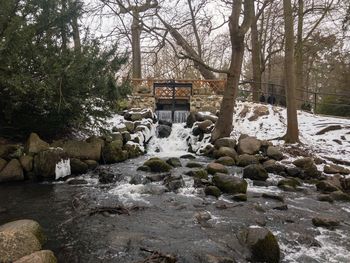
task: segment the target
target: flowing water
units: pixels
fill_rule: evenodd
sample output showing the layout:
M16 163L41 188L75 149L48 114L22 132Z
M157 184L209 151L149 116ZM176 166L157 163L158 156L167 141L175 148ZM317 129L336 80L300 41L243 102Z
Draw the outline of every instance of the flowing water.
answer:
M170 122L179 123L185 123L189 114L189 111L184 110L180 110L174 111L174 120L172 120L172 111L164 110L160 110L155 112L159 120Z
M158 251L164 254L173 254L178 258L178 262L190 263L211 262L208 257L217 256L233 258L238 262L247 262L247 252L240 242L240 231L246 227L254 225L266 225L277 237L282 250L282 262L349 262L350 252L350 207L348 203L337 202L333 204L318 201L314 185L305 185L301 192L283 192L275 186L266 187L258 187L249 182L247 202L234 202L229 195L224 195L218 199L206 197L201 189L194 188L192 178L184 176L185 186L174 193L167 191L162 182L142 184L130 184L130 180L139 176L144 177L148 174L136 170L148 158L155 155L163 157L178 156L187 151L186 137L190 134L183 124L174 124L171 136L166 139L151 139L147 155L121 163L102 167L118 175L118 182L105 185L98 183L98 173L93 172L77 177L86 180L88 184L72 185L65 182L0 184L0 224L13 220L28 218L36 220L42 225L48 237L48 242L45 247L54 251L60 262L141 262L152 254L147 251ZM313 227L311 221L314 216L332 216L343 222L336 230L332 231ZM129 214L94 213L98 207L121 206L129 209ZM262 198L261 193L271 193L283 195L285 199L284 203L275 200ZM183 175L188 170L185 166L188 161L181 159L183 166L172 170L173 174ZM195 217L199 213L208 213L212 219L204 222ZM241 168L231 167L230 172L241 177ZM210 160L203 157L197 157L196 162L206 165ZM273 208L286 204L289 210L281 211ZM276 185L278 177L270 175L271 184Z

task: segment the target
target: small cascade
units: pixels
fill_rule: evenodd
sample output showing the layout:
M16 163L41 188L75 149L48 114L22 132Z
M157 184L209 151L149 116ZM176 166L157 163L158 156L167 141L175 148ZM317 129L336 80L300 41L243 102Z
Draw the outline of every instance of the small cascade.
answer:
M180 111L175 111L174 114L174 123L182 123L186 122L187 118L189 114L189 111L182 110Z
M166 121L168 122L172 122L172 111L164 110L159 110L157 111L156 112L156 113L158 120Z
M185 123L174 123L172 126L172 130L170 136L167 138L161 138L153 137L150 141L148 145L148 154L153 156L168 157L178 157L182 155L187 153L188 147L187 139L190 135L191 129L185 127Z

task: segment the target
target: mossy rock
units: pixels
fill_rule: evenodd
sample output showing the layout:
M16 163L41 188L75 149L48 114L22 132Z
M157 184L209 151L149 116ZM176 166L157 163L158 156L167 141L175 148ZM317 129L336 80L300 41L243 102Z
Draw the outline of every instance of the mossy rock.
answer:
M175 157L172 157L168 159L167 160L166 162L173 167L182 167L182 165L180 159Z
M302 185L302 183L298 180L294 178L286 178L288 179L283 179L278 182L278 187L283 189L285 186L289 187L287 186L294 188L292 189L296 189L297 187Z
M208 174L206 170L202 169L198 169L194 170L191 170L186 173L186 175L196 178L203 179L208 179Z
M172 166L171 166L163 160L162 160L158 158L152 158L148 160L142 165L147 166L150 168L151 172L169 172L172 168Z
M138 166L137 171L151 172L151 171L150 167L143 165L139 167Z
M228 172L227 168L223 165L218 163L212 162L207 165L207 168L206 168L209 174L222 173L228 173Z
M191 168L201 168L204 166L202 164L194 162L188 162L186 165L186 167Z
M214 162L227 166L234 166L236 163L234 159L228 156L223 156L225 157L221 157Z
M234 201L243 202L247 201L247 194L236 194L235 196L234 194L232 198Z
M217 198L221 195L221 191L218 187L214 186L206 186L204 190L204 191L206 195L210 195L215 197Z
M212 182L213 180L214 185L218 187L222 192L233 194L237 194L241 193L245 194L247 191L247 186L248 186L247 182L243 179L230 175L220 173L216 173L213 177Z

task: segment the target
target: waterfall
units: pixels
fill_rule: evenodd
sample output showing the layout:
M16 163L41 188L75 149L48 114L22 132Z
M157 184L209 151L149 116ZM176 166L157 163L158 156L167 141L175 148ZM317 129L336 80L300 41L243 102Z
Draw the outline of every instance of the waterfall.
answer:
M182 123L186 122L187 118L189 114L189 111L182 110L180 111L175 111L174 114L174 123Z
M174 123L172 126L172 132L168 138L158 138L154 136L150 141L148 145L147 150L148 154L155 156L166 157L178 157L182 155L187 153L188 147L187 139L190 135L191 129L183 127L186 125L183 123Z
M156 114L158 118L158 120L169 121L167 122L172 122L172 111L164 110L158 110L160 111L156 111Z

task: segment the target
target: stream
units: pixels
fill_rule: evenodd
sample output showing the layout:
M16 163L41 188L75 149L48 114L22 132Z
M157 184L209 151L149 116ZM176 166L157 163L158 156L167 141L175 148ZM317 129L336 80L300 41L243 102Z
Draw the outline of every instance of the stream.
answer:
M247 252L240 240L240 231L248 226L264 225L272 231L278 239L282 254L282 262L350 262L350 204L338 202L332 204L318 201L315 186L304 184L302 192L284 192L275 186L255 186L249 181L247 202L234 202L229 195L223 195L218 199L206 196L200 188L193 188L193 179L183 174L191 168L184 167L189 160L181 159L183 167L173 169L172 173L184 176L185 186L176 192L167 192L161 182L144 184L129 184L130 179L147 173L135 170L151 157L177 157L187 152L187 145L185 141L188 131L183 128L183 124L175 124L170 138L162 139L153 138L149 143L147 155L115 164L103 167L118 175L118 182L111 184L99 184L97 172L93 172L77 177L86 180L88 184L71 185L65 182L22 183L0 184L0 224L24 218L37 220L43 227L48 239L45 249L52 249L60 262L141 262L150 255L151 251L155 251L176 256L179 262L212 262L213 257L227 257L239 262L246 262ZM313 227L311 219L316 216L335 217L343 223L334 230ZM129 214L91 213L97 207L120 205L128 209ZM278 194L284 197L284 203L277 200L262 198L262 193ZM205 157L197 157L195 161L204 165L212 161ZM241 168L229 167L230 172L241 177ZM271 174L269 180L276 186L279 177ZM210 219L203 222L198 215L210 215ZM288 210L281 210L283 205L288 205Z

